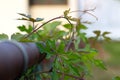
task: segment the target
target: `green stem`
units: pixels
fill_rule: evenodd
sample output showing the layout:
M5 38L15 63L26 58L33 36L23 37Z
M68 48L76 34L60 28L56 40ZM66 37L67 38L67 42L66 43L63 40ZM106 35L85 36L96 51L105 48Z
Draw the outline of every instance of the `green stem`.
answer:
M70 39L65 49L65 52L67 52L70 47L70 46L74 39L74 29L73 25L68 18L64 18L69 22L70 25L71 23L71 34ZM73 32L73 33L72 34L72 32Z

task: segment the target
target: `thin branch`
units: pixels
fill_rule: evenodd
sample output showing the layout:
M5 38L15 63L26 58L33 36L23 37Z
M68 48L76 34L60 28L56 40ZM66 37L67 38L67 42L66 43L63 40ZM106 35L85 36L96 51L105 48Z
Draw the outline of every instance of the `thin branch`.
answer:
M68 76L77 80L83 80L83 77L80 77L69 74L58 71L55 71L58 73L65 76ZM29 77L33 75L46 73L49 73L53 70L50 71L49 69L48 71L36 72L29 75L26 77L30 76Z
M32 25L34 31L35 28L35 22L33 20Z
M27 38L28 37L35 32L41 28L41 27L54 20L62 18L66 18L62 16L60 16L49 20L41 25L37 28L35 29L24 38Z
M97 21L98 19L96 16L89 12L84 12L87 13L96 18Z
M84 79L85 73L83 72L82 71L81 78Z
M65 49L65 52L67 52L70 47L70 46L74 39L74 30L73 31L73 32L70 37L70 39ZM71 26L71 32L72 30L73 29L74 29L73 26L73 25L68 18L65 18L69 23Z
M77 12L81 12L89 14L97 19L95 20L98 20L98 18L94 15L91 13L90 12L90 11L94 11L96 8L95 6L95 8L87 10L78 10L72 11L69 13Z
M65 18L71 26L71 31L72 33L73 25L68 18ZM72 37L71 35L70 40Z
M78 10L72 11L69 13L78 12L82 12L93 11L97 8L95 7L96 8L85 10Z
M63 73L59 71L56 72L63 75L64 74L66 76L68 76L77 80L84 80L82 78L69 74Z
M50 70L46 71L43 71L39 72L41 71L38 72L32 73L28 75L27 74L27 78L29 75L29 77L37 74L49 73L50 73Z

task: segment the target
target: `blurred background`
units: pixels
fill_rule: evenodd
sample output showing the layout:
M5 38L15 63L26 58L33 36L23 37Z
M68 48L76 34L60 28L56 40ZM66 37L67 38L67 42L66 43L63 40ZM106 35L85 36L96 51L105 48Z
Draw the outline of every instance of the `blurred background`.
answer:
M10 35L15 32L17 32L17 26L24 24L28 24L28 23L24 21L21 21L15 20L20 17L17 13L21 13L30 14L34 17L40 17L45 19L46 20L62 15L64 11L70 8L72 12L73 11L78 10L83 10L96 9L90 13L92 13L94 15L99 19L97 20L96 21L95 17L91 16L88 14L86 14L82 15L82 21L87 21L85 20L92 22L92 24L86 24L87 27L88 25L87 35L89 36L93 36L95 35L91 32L94 30L108 31L112 33L109 35L112 39L112 41L106 43L105 41L100 47L98 47L100 51L100 55L102 52L102 60L103 58L108 68L108 70L106 71L102 71L98 69L96 69L94 70L94 74L95 76L90 79L93 80L112 80L112 77L115 75L120 75L120 62L119 64L120 58L120 0L11 0L13 1L7 0L1 0L0 7L1 12L0 13L0 33L5 33L9 35ZM77 13L71 14L76 17L80 17L82 13ZM105 49L102 49L103 47ZM89 78L88 80L90 80ZM102 48L101 47L102 45Z

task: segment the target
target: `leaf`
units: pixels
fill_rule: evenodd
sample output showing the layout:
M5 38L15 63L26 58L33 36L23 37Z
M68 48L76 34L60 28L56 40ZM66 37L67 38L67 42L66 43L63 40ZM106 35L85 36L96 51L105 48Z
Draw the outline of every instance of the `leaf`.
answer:
M78 24L76 27L77 31L79 32L81 29L86 30L88 28L86 26L82 24Z
M22 32L25 31L26 33L26 29L27 30L25 25L20 26L16 27Z
M106 36L111 33L109 32L104 32L102 35L102 36L104 39L104 40L109 42L111 39L111 38Z
M33 42L35 41L25 38L27 39L23 38L22 38L18 41L23 42Z
M43 21L45 19L43 18L37 18L36 17L35 22Z
M68 34L67 32L60 30L60 31L55 33L54 38L59 39L57 38L62 38Z
M94 64L98 67L100 67L102 69L107 70L102 60L100 60L96 59L95 61L94 59Z
M52 28L53 29L54 29L62 23L59 21L55 21L50 24Z
M110 40L111 42L111 38L109 37L104 37L104 40L109 42Z
M76 41L74 43L75 49L78 50L79 50L79 45L81 40L79 36L77 38L76 36Z
M70 71L71 69L72 73L77 75L80 76L78 68L74 67L72 66L74 65L69 65L70 67Z
M35 22L35 19L31 17L30 17L28 21Z
M62 23L59 21L55 21L51 23L49 23L45 25L44 24L44 28L43 26L44 30L47 30L49 32L53 32L56 28L56 27L60 25Z
M31 15L27 15L22 13L18 13L18 14L27 18L31 18Z
M36 79L34 80L41 80L40 74L36 74L35 78L36 76Z
M28 28L24 25L16 27L22 32L24 32L28 33L32 32L33 29L31 25L30 24Z
M69 15L69 20L77 22L75 21L78 21L78 18L73 18L70 16Z
M19 33L15 33L11 35L11 39L14 40L18 41L22 39L24 35L23 35Z
M33 31L33 28L30 24L27 29L27 33L29 33Z
M79 35L81 40L82 38L82 41L87 43L88 41L87 36L86 38L86 33L82 32L84 33L79 33L78 37Z
M8 40L8 35L3 33L4 34L0 34L0 40Z
M103 37L111 33L109 32L104 32L102 35Z
M29 20L26 18L19 18L16 20Z
M36 42L36 44L40 53L44 54L48 54L46 56L47 59L51 58L51 57L53 54L54 53L51 48L50 45L44 42Z
M37 48L38 47L40 53L45 53L46 51L45 44L42 42L38 43L37 41L36 43Z
M51 74L51 78L53 79L50 80L59 80L59 76L57 72L54 70L53 70Z
M57 47L56 45L57 48L57 52L62 52L63 53L65 48L65 44L62 40Z
M43 18L37 18L35 19L30 16L32 15L28 15L21 13L17 13L22 16L23 16L23 18L19 18L16 20L25 20L33 22L38 22L43 20ZM24 19L24 17L25 17L25 18Z
M101 33L101 32L102 31L96 30L92 32L95 33L97 37L99 37Z
M64 16L67 17L70 12L70 9L64 11Z
M62 68L60 64L58 59L56 59L53 64L55 65L53 66L57 69Z
M71 25L72 24L65 24L62 26L70 30L72 28Z

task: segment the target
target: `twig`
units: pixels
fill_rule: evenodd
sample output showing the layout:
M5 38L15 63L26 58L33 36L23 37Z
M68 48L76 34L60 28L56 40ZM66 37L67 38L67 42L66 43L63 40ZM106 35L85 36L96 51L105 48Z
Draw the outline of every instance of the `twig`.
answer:
M66 76L68 76L77 80L84 80L80 77L79 77L69 74L63 73L59 71L56 72L63 75L64 74Z
M85 10L78 10L72 11L69 13L78 12L82 12L93 11L97 8L95 7L96 8Z
M62 18L66 18L62 16L60 16L49 20L41 25L37 28L35 29L24 38L27 38L28 37L35 32L41 28L41 27L54 20Z
M72 11L69 13L77 12L81 12L89 14L97 19L95 20L99 20L98 19L96 16L89 12L89 11L93 11L97 8L95 6L95 8L87 10L78 10Z
M70 35L70 39L65 49L65 52L67 52L70 47L70 46L74 39L74 30L73 31L73 32L71 36ZM71 32L72 30L73 29L74 29L73 26L73 25L68 18L65 18L69 23L71 26Z

